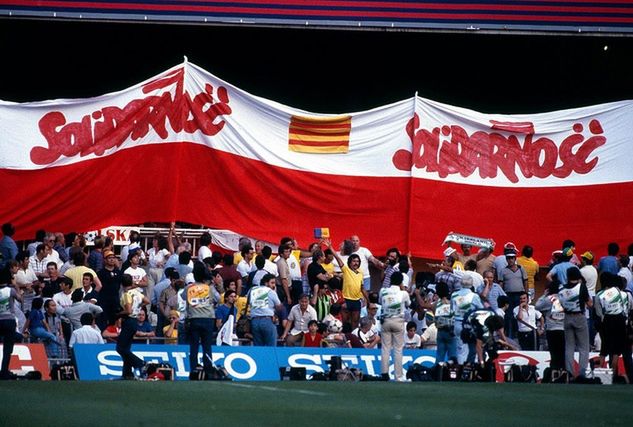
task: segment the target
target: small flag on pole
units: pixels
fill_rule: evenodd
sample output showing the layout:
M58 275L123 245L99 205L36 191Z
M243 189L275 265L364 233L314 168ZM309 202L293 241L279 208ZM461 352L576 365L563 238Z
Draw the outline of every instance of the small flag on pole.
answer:
M306 153L347 153L349 150L349 142L351 127L351 116L327 117L312 117L292 116L289 127L289 150L292 151Z
M318 239L325 238L329 238L330 236L329 228L315 228L314 231L314 238Z

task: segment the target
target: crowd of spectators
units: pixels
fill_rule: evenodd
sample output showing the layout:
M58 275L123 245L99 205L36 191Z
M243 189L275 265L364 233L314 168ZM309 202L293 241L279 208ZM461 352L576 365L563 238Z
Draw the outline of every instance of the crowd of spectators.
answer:
M15 289L15 304L1 306L0 320L15 318L14 340L42 341L50 358L67 358L74 343L117 343L125 315L121 302L123 280L142 293L145 303L135 315L134 339L145 343L188 344L187 297L184 292L191 284L207 283L215 335L229 324L232 337L222 342L229 345L382 348L433 349L438 362L452 360L459 364L487 362L498 349L549 350L552 369L565 369L577 376L583 376L591 349L599 350L620 377L631 373L631 344L628 323L632 305L633 279L630 255L621 255L617 244L608 244L608 254L594 266L594 255L586 250L579 257L573 241L566 240L545 268L545 291L537 296L535 284L541 270L528 244L521 251L509 241L496 256L494 247L474 248L466 244L449 246L442 252L442 261L414 273L411 259L394 247L378 258L360 244L359 236L351 236L334 249L328 240L320 240L303 249L292 237L281 238L277 255L264 242L241 238L236 254L212 251L210 234L203 233L197 253L170 228L168 235L155 235L149 250L142 249L140 235L134 232L117 257L111 238L97 237L89 247L82 235L38 231L34 240L21 251L12 238L15 231L11 224L3 224L0 245L0 267L7 277L6 287ZM403 310L390 317L389 288L403 290ZM626 372L617 372L618 357L624 357ZM579 352L579 369L575 369L574 354Z

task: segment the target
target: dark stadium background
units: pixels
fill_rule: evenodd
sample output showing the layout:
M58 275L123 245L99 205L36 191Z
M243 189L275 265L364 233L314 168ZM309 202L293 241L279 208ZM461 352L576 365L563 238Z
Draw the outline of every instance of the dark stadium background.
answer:
M359 111L410 97L417 91L422 97L487 112L508 113L541 112L633 98L633 37L611 37L458 33L432 33L233 27L132 23L113 23L30 20L3 18L0 22L0 100L19 102L63 98L90 97L126 88L183 61L183 56L221 78L254 94L309 111L334 113Z

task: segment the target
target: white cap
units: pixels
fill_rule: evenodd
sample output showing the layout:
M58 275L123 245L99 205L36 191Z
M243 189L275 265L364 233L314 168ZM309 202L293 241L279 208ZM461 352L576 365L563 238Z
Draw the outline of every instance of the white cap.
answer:
M185 284L187 285L193 283L195 283L195 281L193 273L188 273L185 277Z

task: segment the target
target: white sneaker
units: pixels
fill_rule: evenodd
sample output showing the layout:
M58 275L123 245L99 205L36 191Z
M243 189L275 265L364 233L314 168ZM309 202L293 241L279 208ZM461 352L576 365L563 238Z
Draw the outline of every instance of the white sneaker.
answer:
M398 382L411 382L412 380L407 378L404 376L402 377L400 377L395 380Z

